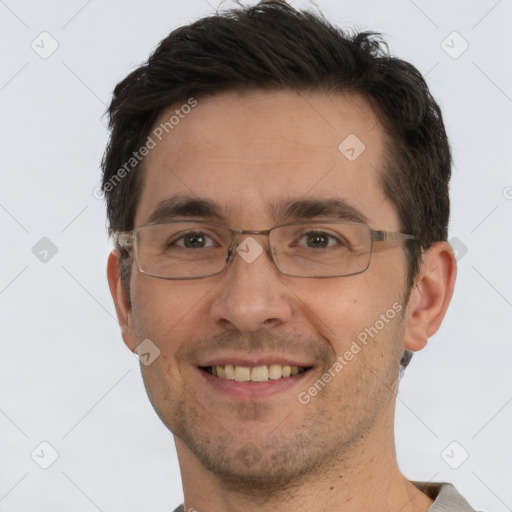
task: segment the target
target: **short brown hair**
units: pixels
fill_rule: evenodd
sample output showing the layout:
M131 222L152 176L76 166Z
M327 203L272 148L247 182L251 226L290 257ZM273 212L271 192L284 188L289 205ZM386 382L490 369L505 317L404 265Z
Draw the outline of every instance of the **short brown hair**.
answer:
M419 238L422 244L407 242L410 288L419 268L422 248L427 250L433 242L447 239L449 208L448 186L451 173L451 154L440 109L421 74L413 65L390 55L386 44L378 34L367 32L350 34L330 24L320 15L293 9L284 0L263 0L256 5L209 16L175 30L161 42L145 64L135 70L117 85L108 111L110 123L111 137L102 161L103 182L110 232L132 230L140 189L140 163L113 184L113 180L137 150L143 146L156 120L163 111L173 104L222 92L261 89L317 90L332 93L343 91L360 93L369 101L388 135L385 168L381 178L384 192L396 207L403 231Z

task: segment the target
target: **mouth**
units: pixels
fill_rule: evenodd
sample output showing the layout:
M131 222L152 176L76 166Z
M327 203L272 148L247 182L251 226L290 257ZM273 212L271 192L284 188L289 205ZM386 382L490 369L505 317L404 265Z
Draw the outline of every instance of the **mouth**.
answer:
M219 365L200 367L200 369L210 375L222 380L229 380L239 382L265 382L273 380L275 381L283 379L287 379L309 371L313 367L275 364L254 366L247 366L227 364L225 365Z

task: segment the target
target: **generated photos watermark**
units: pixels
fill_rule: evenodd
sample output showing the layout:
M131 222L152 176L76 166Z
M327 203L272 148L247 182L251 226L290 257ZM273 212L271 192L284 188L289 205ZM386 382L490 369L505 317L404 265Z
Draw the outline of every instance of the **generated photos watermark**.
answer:
M198 101L192 97L179 108L174 110L173 114L169 117L167 121L161 123L152 130L145 143L136 151L132 155L103 186L97 186L93 191L93 196L97 199L103 199L105 194L110 192L134 169L139 165L142 161L157 145L163 138L165 134L169 134L192 110L192 109L198 105Z
M353 341L349 349L342 355L338 356L336 362L310 387L305 391L300 392L297 397L299 402L304 405L308 404L319 392L325 388L327 384L333 380L354 358L367 345L368 341L376 337L385 327L392 320L402 311L403 307L399 302L395 302L385 313L380 314L379 319L372 325L362 330Z

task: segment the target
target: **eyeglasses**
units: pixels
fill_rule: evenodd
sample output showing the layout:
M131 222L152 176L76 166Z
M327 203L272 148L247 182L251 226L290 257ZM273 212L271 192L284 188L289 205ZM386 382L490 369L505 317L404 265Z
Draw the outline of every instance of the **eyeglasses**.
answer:
M242 235L265 235L268 240L269 254L280 273L288 276L320 278L349 276L365 272L369 266L374 243L402 240L419 240L414 236L391 231L374 230L366 224L338 221L318 221L300 222L277 226L270 229L261 231L234 229L226 226L208 222L179 221L143 225L130 232L118 232L114 234L114 243L120 248L134 254L136 263L140 272L158 278L179 280L204 278L220 274L237 253L249 263L259 256L263 249L255 239L245 239L240 243L235 243L235 237Z

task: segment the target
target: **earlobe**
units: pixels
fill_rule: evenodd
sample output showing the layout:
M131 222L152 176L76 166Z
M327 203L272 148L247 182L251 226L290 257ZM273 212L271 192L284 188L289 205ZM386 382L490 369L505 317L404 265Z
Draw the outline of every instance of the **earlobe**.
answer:
M418 351L425 347L429 338L436 332L441 324L449 305L453 292L456 276L456 262L453 249L448 242L437 242L424 253L419 273L410 295L407 307L404 341L404 348L411 351Z
M134 351L137 345L133 322L132 308L128 292L123 284L121 277L120 268L121 256L119 250L113 250L109 256L107 266L107 276L110 290L114 303L123 339L125 343L131 351Z

